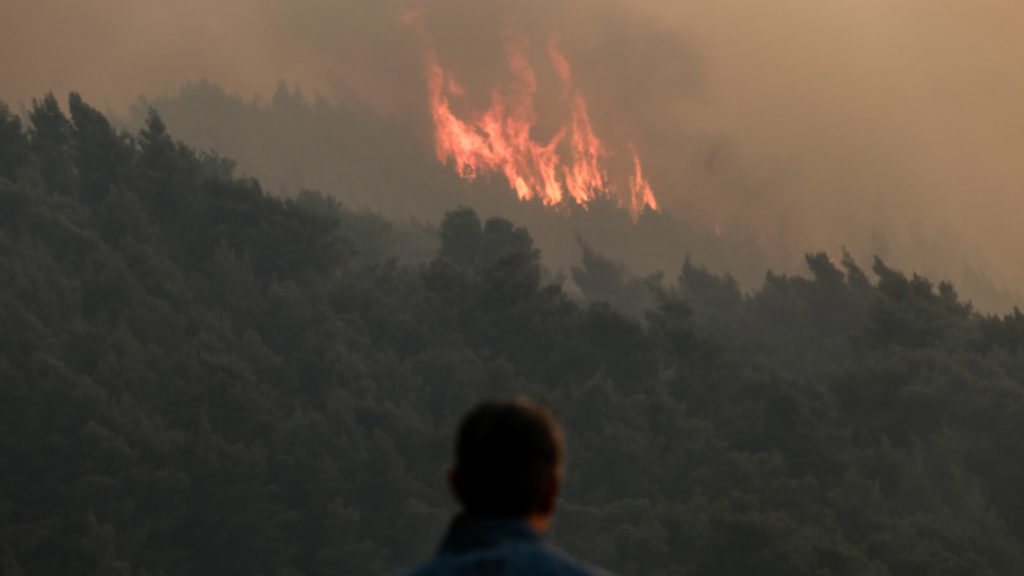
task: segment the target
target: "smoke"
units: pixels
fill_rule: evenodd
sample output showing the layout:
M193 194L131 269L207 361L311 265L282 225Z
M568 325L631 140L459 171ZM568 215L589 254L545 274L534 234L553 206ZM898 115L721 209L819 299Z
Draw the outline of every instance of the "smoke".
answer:
M971 286L970 268L986 269L1001 285L1020 291L1024 277L1015 263L1021 256L1024 236L1015 221L1023 206L1024 157L1024 72L1017 57L1024 45L1015 25L1024 15L1024 5L1012 2L945 0L846 0L824 3L787 0L759 3L728 1L710 3L651 3L702 49L713 75L705 85L706 106L692 107L686 124L719 130L740 148L741 162L747 172L770 178L778 184L718 188L726 195L753 189L758 195L756 211L732 210L741 223L756 221L759 212L780 222L776 229L793 232L796 242L831 247L843 242L859 253L884 249L903 266Z
M1005 305L989 284L1019 292L1024 288L1024 269L1016 266L1024 241L1018 215L1024 211L1024 73L1018 58L1023 52L1024 4L994 0L686 0L536 0L480 2L469 0L218 0L8 1L0 31L0 98L17 107L47 91L80 91L87 100L109 111L122 111L141 94L172 93L187 81L207 78L244 97L269 97L280 78L301 87L306 95L368 102L379 111L400 116L431 129L421 44L398 17L410 8L419 10L444 66L456 72L468 95L486 108L489 90L507 75L502 41L511 33L525 38L536 62L544 61L547 40L554 37L572 65L573 83L586 98L595 131L608 141L634 142L661 207L706 233L759 239L777 269L797 266L804 251L845 247L862 258L879 251L895 265L955 281L982 300ZM540 131L546 111L556 109L561 95L555 71L538 69Z

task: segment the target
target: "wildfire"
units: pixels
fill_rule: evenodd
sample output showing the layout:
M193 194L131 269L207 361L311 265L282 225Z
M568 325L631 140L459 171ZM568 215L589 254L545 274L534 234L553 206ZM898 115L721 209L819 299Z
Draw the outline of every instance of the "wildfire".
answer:
M642 167L639 155L631 142L629 147L633 157L634 167L634 172L630 181L630 187L632 206L636 209L642 209L645 205L655 210L658 209L657 203L654 197L653 192L648 182L643 175Z
M490 107L469 116L468 120L460 119L452 110L452 100L465 97L465 91L453 75L442 67L436 53L424 35L429 101L435 132L435 150L438 160L444 164L452 163L460 176L468 180L491 174L502 174L521 200L540 199L545 205L554 206L571 200L584 207L598 195L614 198L636 219L646 206L657 211L657 203L648 181L644 178L640 158L632 144L628 146L633 158L633 171L627 190L610 182L607 166L609 153L594 131L588 114L586 101L573 85L570 64L553 40L547 47L551 65L560 79L562 99L569 111L569 125L562 127L548 142L536 142L531 135L537 120L533 99L538 89L536 75L526 56L526 44L521 41L510 41L506 47L506 60L513 81L490 92Z

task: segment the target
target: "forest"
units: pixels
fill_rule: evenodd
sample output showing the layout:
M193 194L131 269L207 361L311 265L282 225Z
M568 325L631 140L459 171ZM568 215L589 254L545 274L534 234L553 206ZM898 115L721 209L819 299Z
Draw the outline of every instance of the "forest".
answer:
M318 190L344 203L349 209L374 211L400 227L439 222L447 212L460 205L474 209L483 219L498 215L528 229L547 267L568 272L581 259L577 237L609 259L630 262L632 272L642 275L661 270L678 270L688 252L714 272L728 272L744 285L759 284L766 267L779 268L794 259L770 252L747 231L718 235L710 219L694 222L691 214L646 210L640 213L638 226L614 200L599 195L584 206L568 200L553 210L538 199L522 202L502 178L482 176L468 183L450 166L442 165L432 153L434 130L412 112L384 114L361 100L331 100L307 97L300 89L280 81L271 98L242 99L209 80L186 84L175 94L140 98L115 125L135 132L144 125L150 110L156 110L172 134L198 150L214 150L237 161L237 173L257 178L269 194L288 199L307 189ZM1003 304L991 291L978 290L988 302ZM682 155L677 162L700 164L700 160ZM727 166L730 161L723 152L717 161ZM703 166L694 166L692 170L703 173Z
M570 280L547 268L528 228L454 204L436 224L414 227L338 202L332 190L306 191L286 199L267 193L256 180L236 175L234 160L175 141L159 115L150 109L137 132L122 130L73 92L64 106L51 94L34 101L25 118L0 107L0 574L380 576L429 558L456 508L444 487L454 426L465 410L484 397L527 393L550 405L566 426L569 459L566 485L550 538L559 547L622 574L677 575L951 576L1024 574L1024 313L981 314L950 285L846 254L808 253L803 275L765 273L762 284L748 291L714 263L687 259L679 269L638 277L582 240Z
M205 81L184 84L176 93L139 98L126 116L114 119L114 125L134 132L143 127L151 109L156 110L172 134L198 150L214 150L237 162L237 173L257 178L269 194L289 199L305 189L319 190L353 209L375 211L400 227L439 222L446 212L458 206L472 207L481 217L500 216L528 229L549 268L567 271L579 263L580 251L576 237L612 261L629 262L632 273L640 275L679 270L688 254L713 273L732 275L742 287L760 287L766 269L792 274L806 271L801 252L830 248L799 238L802 226L821 219L813 213L781 219L773 216L773 201L780 194L777 181L750 174L740 154L742 146L724 136L686 133L687 144L669 143L666 153L690 178L655 182L657 194L677 200L675 207L641 213L636 226L627 212L600 196L585 207L566 202L556 211L538 201L521 202L500 178L478 178L467 185L452 168L432 158L433 132L414 111L386 114L361 99L331 99L310 96L282 81L270 97L241 98L213 81ZM931 278L949 279L981 312L1004 313L1024 301L1013 282L1000 281L999 264L992 262L993 250L970 251L962 238L956 242L917 228L918 221L876 208L873 224L865 223L830 247L839 252L846 247L854 257L869 263L876 254L895 266L905 266ZM740 208L709 209L713 200L739 202ZM894 227L881 224L891 217Z

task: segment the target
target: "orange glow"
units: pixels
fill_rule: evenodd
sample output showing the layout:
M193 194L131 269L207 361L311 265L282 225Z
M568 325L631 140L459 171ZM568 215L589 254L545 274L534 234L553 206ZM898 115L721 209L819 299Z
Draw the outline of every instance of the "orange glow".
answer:
M547 144L536 143L529 136L536 119L533 104L536 82L534 73L518 45L510 45L508 49L508 64L515 80L504 93L496 89L492 91L490 108L471 123L463 122L451 110L449 96L460 96L464 91L452 75L444 71L432 50L427 55L430 103L435 129L435 149L439 161L446 163L452 160L459 175L470 180L480 175L498 172L503 174L522 200L538 197L547 205L559 204L563 198L563 188L558 177L559 158L556 149L565 132L558 132Z
M569 110L571 121L546 142L535 142L531 133L538 120L533 101L538 88L535 72L527 58L525 42L513 41L506 44L506 59L512 81L491 90L489 108L467 115L467 119L460 118L452 111L452 100L465 96L465 90L452 73L444 69L418 21L412 17L406 22L417 26L424 38L429 103L435 131L435 153L440 162L453 165L458 174L467 181L493 174L502 174L521 200L539 199L547 206L557 206L565 202L574 202L584 207L598 195L614 198L636 219L645 206L658 209L650 184L643 177L639 157L633 147L629 145L634 161L634 173L630 181L628 194L610 183L607 167L608 151L593 130L585 100L573 85L570 65L553 40L547 45L550 61L561 82L562 100Z
M639 155L632 143L628 145L633 156L634 166L634 173L630 181L631 203L629 207L635 221L646 205L653 209L657 211L658 207L649 183L645 178L643 174L642 167Z
M548 46L551 60L562 82L563 97L569 105L572 111L570 162L564 169L564 178L568 191L579 204L584 205L593 198L595 194L607 190L607 173L603 164L606 154L603 144L594 133L589 118L586 102L580 94L574 90L571 81L571 70L567 60L552 40Z

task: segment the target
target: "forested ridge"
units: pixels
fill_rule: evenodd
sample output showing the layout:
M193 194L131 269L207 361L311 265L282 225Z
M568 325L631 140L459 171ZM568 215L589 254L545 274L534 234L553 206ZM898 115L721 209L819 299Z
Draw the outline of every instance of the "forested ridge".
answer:
M598 196L585 207L567 202L554 211L538 200L522 202L501 178L478 177L468 184L433 155L433 131L414 114L385 115L359 99L328 100L308 97L281 81L272 97L244 99L209 81L185 84L176 94L140 99L122 123L131 130L142 128L151 109L155 109L174 136L201 150L212 149L237 161L238 172L258 178L265 190L276 196L293 197L305 188L323 191L352 208L368 208L401 225L409 217L436 223L454 206L468 206L482 214L501 216L527 228L549 267L567 270L579 262L579 250L573 238L580 235L593 249L615 261L628 262L636 274L679 270L687 253L715 274L729 273L745 287L760 286L766 269L801 274L800 250L825 248L800 238L804 220L817 221L818 216L791 214L779 221L773 214L772 199L788 186L750 174L737 152L739 145L722 135L692 134L668 147L666 154L689 175L682 180L656 181L655 192L667 204L661 212L649 210L639 214L639 226L613 201ZM895 225L898 216L881 211L848 238L840 237L831 248L847 244L854 255L868 263L874 254L932 277L954 280L958 290L984 312L1003 313L1022 301L1012 282L998 282L999 266L989 263L990 251L972 252L966 243L917 230L914 218ZM710 211L709 196L738 204ZM673 196L686 199L681 205L672 201ZM895 228L883 223L891 218Z
M1010 575L1024 571L1024 315L990 316L977 313L950 285L899 272L878 259L867 270L845 255L809 254L807 277L767 274L762 287L745 295L735 281L689 261L681 270L639 279L582 244L582 259L571 275L587 299L570 297L546 270L527 230L499 217L483 221L471 210L453 208L440 223L436 239L308 191L289 201L269 196L256 181L234 177L232 161L176 143L154 112L136 135L119 131L74 93L64 113L52 94L34 103L26 123L0 105L0 566L3 574L239 574L372 575L388 573L428 557L454 510L443 481L455 422L478 398L529 393L550 405L567 426L570 470L551 539L561 547L625 575ZM440 247L427 261L407 255L433 244Z
M482 214L498 215L528 229L547 266L567 270L579 261L579 249L574 239L578 234L596 250L617 261L628 261L638 274L680 268L685 254L669 248L680 245L715 271L727 271L748 285L759 282L771 256L749 233L715 235L713 224L702 220L699 225L671 213L646 210L639 214L640 226L612 199L599 196L583 207L568 199L554 211L537 198L523 202L502 178L482 176L468 182L434 156L433 128L421 125L415 116L382 114L361 101L308 100L299 90L281 82L269 100L239 98L214 83L204 81L183 86L177 94L139 100L123 123L132 131L143 126L150 110L156 110L172 134L196 148L216 150L238 162L238 172L258 178L265 190L276 196L293 197L303 189L321 190L353 209L367 208L399 224L410 217L438 223L446 212L458 206L470 207Z

